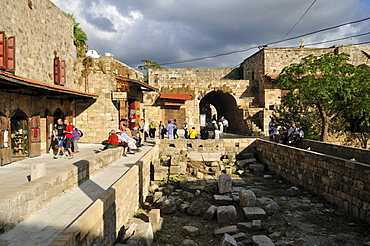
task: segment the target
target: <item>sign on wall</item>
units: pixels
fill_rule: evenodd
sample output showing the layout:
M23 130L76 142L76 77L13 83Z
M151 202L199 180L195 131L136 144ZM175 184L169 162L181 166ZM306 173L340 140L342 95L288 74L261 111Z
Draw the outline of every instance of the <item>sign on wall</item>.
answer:
M112 100L127 100L127 92L112 92Z

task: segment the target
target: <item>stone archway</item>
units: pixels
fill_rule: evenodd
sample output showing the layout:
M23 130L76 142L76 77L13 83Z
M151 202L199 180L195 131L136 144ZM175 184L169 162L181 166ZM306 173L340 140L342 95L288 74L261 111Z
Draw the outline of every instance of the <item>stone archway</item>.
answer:
M214 114L216 114L217 120L223 116L229 121L229 128L228 130L236 132L238 129L238 122L240 121L238 105L234 97L228 93L225 93L221 91L213 91L206 94L201 100L199 104L200 114L206 114L206 122L211 122ZM212 112L213 106L216 112Z

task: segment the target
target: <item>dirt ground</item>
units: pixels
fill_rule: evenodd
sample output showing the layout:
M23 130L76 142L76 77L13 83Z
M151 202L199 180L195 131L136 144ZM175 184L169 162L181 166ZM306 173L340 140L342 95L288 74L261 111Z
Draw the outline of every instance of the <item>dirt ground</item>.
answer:
M244 231L246 238L238 245L251 245L251 239L252 235L266 235L271 238L275 245L291 245L318 246L323 245L328 246L335 245L351 246L370 245L370 225L363 222L337 210L334 206L315 196L313 196L306 192L302 191L296 196L289 196L287 191L292 185L278 177L266 178L262 176L250 176L236 177L232 177L234 178L245 180L244 188L252 190L255 194L257 198L266 197L271 199L278 203L280 210L269 212L267 218L262 220L262 226L261 230L255 231L250 230ZM219 245L222 235L214 235L214 229L220 228L215 217L210 221L203 220L201 216L191 216L178 210L171 214L160 214L164 219L163 229L155 234L153 245L163 246L176 245L180 245L186 239L192 239L198 246L209 245ZM217 194L217 190L216 183L206 185L206 187L193 200L201 201L204 205L205 211L213 202L213 194ZM146 219L147 212L154 208L158 208L157 203L151 203L150 196L148 202L144 204L136 216ZM179 196L179 199L185 199L181 195L182 191L195 192L189 189L190 182L188 182L188 186L180 187L178 182L172 182L171 185L175 186L175 193L170 194L174 196ZM200 229L200 235L193 238L186 236L183 229L184 226L193 226ZM238 213L238 222L247 222L243 212L238 203L234 203ZM194 182L199 184L199 180Z

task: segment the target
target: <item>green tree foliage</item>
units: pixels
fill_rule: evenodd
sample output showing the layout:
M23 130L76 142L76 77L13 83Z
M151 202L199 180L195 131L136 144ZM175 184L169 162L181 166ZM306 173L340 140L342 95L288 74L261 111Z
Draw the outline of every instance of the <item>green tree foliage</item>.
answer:
M165 68L161 66L156 62L149 60L144 59L140 61L144 64L139 66L138 65L139 70L146 70L146 74L144 76L145 82L148 83L148 75L147 73L149 69L160 69Z
M370 102L370 74L367 69L362 66L357 67L348 63L349 59L349 55L344 53L336 55L330 53L320 56L309 55L303 63L295 64L285 68L277 79L278 85L284 89L291 90L283 98L281 107L277 109L274 115L276 121L282 123L289 124L291 123L302 124L304 128L314 135L318 126L320 129L320 141L327 141L329 129L344 130L345 125L343 122L350 119L360 119L362 123L369 124Z
M76 47L77 58L78 57L82 57L85 55L85 51L86 45L88 39L86 34L79 26L80 23L77 23L73 15L72 14L68 14L68 17L72 19L74 24L74 44Z

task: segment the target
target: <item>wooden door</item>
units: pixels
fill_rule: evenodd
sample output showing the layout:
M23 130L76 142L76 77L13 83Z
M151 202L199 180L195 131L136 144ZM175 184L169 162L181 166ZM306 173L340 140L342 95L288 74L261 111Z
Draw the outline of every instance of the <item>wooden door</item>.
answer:
M52 146L53 130L54 124L54 117L52 116L47 115L46 118L46 149L47 147L46 151L48 154Z
M0 166L2 166L11 162L11 154L10 128L10 124L9 120L5 117L4 116L0 116Z
M183 122L184 122L186 118L185 113L185 109L183 108L166 108L165 111L165 116L164 121L166 125L169 119L173 124L173 121L175 118L179 129L182 129Z
M39 115L31 118L29 122L29 157L41 156L41 148L40 129L40 115Z

